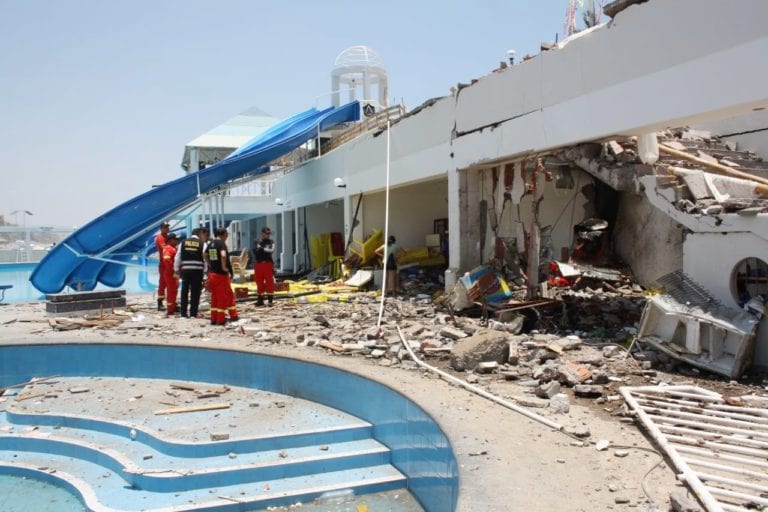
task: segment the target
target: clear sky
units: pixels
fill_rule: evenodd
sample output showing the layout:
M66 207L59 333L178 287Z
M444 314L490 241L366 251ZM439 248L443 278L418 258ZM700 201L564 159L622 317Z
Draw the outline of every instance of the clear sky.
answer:
M507 49L515 49L519 58L527 53L536 54L541 41L552 41L563 26L568 0L409 0L365 1L157 0L0 0L0 153L3 163L0 173L0 215L15 223L14 210L30 210L27 225L80 225L156 185L179 177L184 144L253 105L280 119L314 106L316 97L330 92L330 75L336 55L352 45L367 45L378 53L386 65L392 102L403 100L410 110L429 98L447 95L451 86L487 74L506 58Z

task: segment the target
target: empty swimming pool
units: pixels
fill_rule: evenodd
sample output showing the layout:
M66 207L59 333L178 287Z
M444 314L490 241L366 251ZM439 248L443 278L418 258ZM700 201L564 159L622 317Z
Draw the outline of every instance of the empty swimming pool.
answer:
M371 495L407 489L427 512L455 510L458 488L457 467L449 442L437 424L421 408L406 397L377 382L333 368L291 359L226 350L148 345L63 344L59 345L17 345L0 347L0 387L23 383L35 377L58 376L60 398L41 391L19 388L4 403L5 421L14 430L0 430L1 473L41 477L73 490L91 510L107 506L121 510L154 509L179 505L188 510L249 510L352 495ZM161 388L168 392L164 410L200 408L183 414L159 413L154 404L143 412L140 404ZM124 417L112 410L97 390L121 388L124 395L111 405L132 412ZM217 395L212 403L198 401L180 381L199 383L200 391ZM253 421L249 415L254 413L263 430L255 433L237 430ZM186 427L190 435L174 438L170 433ZM75 398L85 388L90 399ZM99 480L104 491L87 480Z

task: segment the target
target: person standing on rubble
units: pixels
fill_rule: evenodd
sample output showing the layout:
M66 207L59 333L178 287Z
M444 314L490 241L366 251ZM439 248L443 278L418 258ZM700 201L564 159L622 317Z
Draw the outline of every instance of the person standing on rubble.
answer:
M183 241L177 253L174 263L175 277L181 279L181 288L180 311L181 317L202 318L198 313L199 303L204 281L206 266L204 258L204 245L209 237L207 228L200 227L192 230L191 237Z
M164 277L164 281L166 286L167 302L166 314L170 317L176 315L177 311L177 297L179 282L178 278L174 270L174 262L177 254L178 238L175 233L169 233L166 238L166 244L163 249L161 264L161 273Z
M217 228L214 232L216 238L208 244L207 252L209 265L208 279L210 295L211 325L225 325L227 312L231 321L238 321L238 314L235 304L235 299L230 280L231 273L226 242L228 235L226 228Z
M163 251L167 241L167 237L170 230L170 223L166 222L162 222L160 226L160 232L154 239L157 251L159 263L158 267L159 273L159 278L157 292L157 305L158 311L163 311L165 308L163 303L165 299L166 291L166 286L165 277L163 273Z
M405 254L405 251L397 245L395 236L390 235L387 240L387 244L382 245L374 251L381 261L385 262L386 276L386 287L385 294L391 292L393 296L397 293L398 266L397 259Z
M272 306L274 294L274 265L272 257L275 246L274 241L270 239L271 229L265 226L261 231L261 239L254 242L254 278L256 282L258 295L257 306L264 306L264 295L266 294L269 306Z

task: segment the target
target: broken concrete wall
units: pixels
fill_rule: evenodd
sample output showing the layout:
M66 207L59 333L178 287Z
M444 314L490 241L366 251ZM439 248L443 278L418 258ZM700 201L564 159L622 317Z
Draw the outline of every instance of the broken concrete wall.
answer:
M618 256L629 265L637 282L646 285L667 274L683 268L683 235L681 227L665 214L653 206L645 197L630 193L622 193L621 197L619 211L614 233L614 248Z
M486 262L494 257L494 239L497 233L509 247L523 253L526 249L524 234L530 233L532 212L532 198L530 194L523 195L530 180L530 173L526 171L527 182L520 177L520 163L515 163L512 189L505 200L498 188L504 186L503 174L498 171L497 190L494 191L493 168L467 170L467 215L463 217L462 245L472 248L462 260L462 272ZM539 206L539 223L541 228L551 227L551 230L542 230L542 246L543 260L560 259L563 250L568 250L572 243L573 225L594 214L594 206L584 193L585 187L593 183L593 179L588 173L572 168L571 173L574 188L557 188L554 181L547 181L542 172L538 188L543 196ZM528 161L528 169L536 164Z
M765 160L768 160L768 110L751 111L741 116L733 117L695 126L695 128L709 131L713 134L721 136L724 141L736 142L738 151L752 151Z
M750 0L718 17L722 26L734 26L740 29L711 34L711 10L723 11L717 0L680 0L675 2L648 2L623 12L618 21L600 27L558 48L482 78L476 83L459 91L456 103L455 165L464 168L494 160L619 134L634 135L741 113L765 106L768 99L764 86L768 70L755 68L754 63L762 59L767 38L762 21L768 17L768 4L759 0ZM754 75L748 80L727 74L713 75L712 69L751 69ZM696 83L696 95L684 86L670 88L670 84ZM680 37L679 26L689 27L684 38ZM601 109L594 105L613 105L617 108ZM660 96L654 91L670 92ZM655 27L650 35L648 27Z

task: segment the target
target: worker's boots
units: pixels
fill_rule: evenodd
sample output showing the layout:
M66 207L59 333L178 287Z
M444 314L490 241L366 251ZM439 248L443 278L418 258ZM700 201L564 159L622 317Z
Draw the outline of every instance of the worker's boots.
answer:
M165 308L163 303L163 299L158 299L157 302L157 307L158 311L165 311Z
M272 306L273 304L273 297L275 297L271 294L270 294L268 295L267 296L268 302L268 306Z
M256 306L263 306L264 304L264 299L263 295L258 295Z

